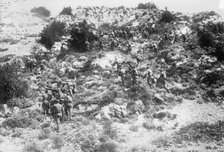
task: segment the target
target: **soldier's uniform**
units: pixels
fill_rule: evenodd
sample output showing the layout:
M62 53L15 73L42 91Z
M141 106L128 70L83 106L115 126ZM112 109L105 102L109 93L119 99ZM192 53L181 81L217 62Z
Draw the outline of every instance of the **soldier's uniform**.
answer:
M49 101L44 97L46 96L43 96L42 101L42 108L44 113L44 117L45 116L49 115L50 105Z
M57 131L59 131L59 121L62 120L63 120L63 113L64 115L63 109L63 105L58 102L58 100L51 101L53 102L51 109L52 116L57 126Z
M70 96L66 96L64 102L64 106L65 114L70 121L72 116L73 101L72 97Z
M146 74L147 82L150 87L151 88L155 82L156 81L153 75L153 72L148 68L147 68L146 72L145 76Z

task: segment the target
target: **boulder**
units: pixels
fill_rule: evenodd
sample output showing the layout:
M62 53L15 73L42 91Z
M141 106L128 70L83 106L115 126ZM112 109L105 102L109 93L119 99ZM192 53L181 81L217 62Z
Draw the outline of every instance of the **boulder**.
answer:
M72 63L72 67L75 69L81 68L84 67L84 62L75 61Z
M122 105L111 104L109 107L111 114L113 117L120 118L126 117L128 113L127 112L126 106Z
M123 105L125 102L126 101L122 98L115 98L114 101L115 99L115 104L119 105Z
M159 94L155 94L154 97L153 101L157 104L159 104L159 105L164 103L163 99Z
M102 73L102 77L105 78L109 79L111 75L111 71L109 70L104 70Z
M142 101L143 100L137 100L135 101L128 104L130 105L127 106L130 112L130 113L134 114L138 114L142 113L142 112L144 109L144 105Z

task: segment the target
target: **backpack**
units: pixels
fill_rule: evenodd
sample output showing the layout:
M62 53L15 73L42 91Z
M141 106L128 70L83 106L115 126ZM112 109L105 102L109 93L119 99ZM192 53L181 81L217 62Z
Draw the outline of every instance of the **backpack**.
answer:
M55 114L61 113L61 108L60 104L55 104L57 105L53 105L52 110L54 115Z

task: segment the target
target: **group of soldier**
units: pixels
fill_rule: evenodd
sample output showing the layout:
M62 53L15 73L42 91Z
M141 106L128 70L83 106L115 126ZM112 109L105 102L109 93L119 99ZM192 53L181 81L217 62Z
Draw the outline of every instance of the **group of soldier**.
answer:
M55 82L50 86L43 88L42 92L41 90L41 95L40 102L42 103L42 107L44 114L44 116L48 116L54 120L57 126L57 132L59 129L59 122L63 122L66 120L71 120L72 114L73 103L74 95L76 92L76 87L74 83L63 81L59 81L57 82L55 84Z
M154 74L150 68L148 66L146 70L143 74L140 74L136 68L136 66L130 61L124 61L121 63L118 62L116 58L115 61L113 65L114 67L116 64L116 71L117 75L121 77L122 83L123 86L128 88L129 87L133 87L137 85L139 85L137 81L137 77L140 76L143 78L146 78L147 82L147 83L150 87L151 88L156 87L154 86L159 86L166 89L169 93L169 89L166 86L166 72L162 70L157 79Z

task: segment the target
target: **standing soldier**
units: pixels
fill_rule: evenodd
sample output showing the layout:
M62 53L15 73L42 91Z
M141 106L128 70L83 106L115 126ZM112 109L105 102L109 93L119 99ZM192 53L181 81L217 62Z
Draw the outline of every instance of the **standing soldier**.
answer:
M147 79L147 82L150 87L151 89L152 87L152 85L153 87L156 82L155 77L154 79L153 73L149 67L148 66L144 77L148 78Z
M59 131L59 121L62 120L63 120L64 110L63 109L63 105L59 103L60 102L56 99L52 101L52 105L51 110L52 116L55 122L57 127L57 131Z
M49 115L50 105L49 101L45 98L47 98L47 95L43 95L40 100L41 100L42 104L42 108L43 110L44 116L48 116Z
M181 36L183 41L184 44L187 40L186 36L184 35L186 34L182 34Z
M173 36L174 36L173 40L173 44L175 44L177 42L178 36L176 32L177 31L174 31Z
M132 87L136 86L134 85L137 84L137 75L138 73L136 69L134 68L136 67L134 67L130 69L130 72L132 80Z
M157 86L159 82L162 86L164 88L169 92L169 90L166 86L166 72L164 71L162 71L157 81Z
M64 105L65 115L69 121L70 120L71 120L72 115L73 101L72 97L68 95L66 97L65 95Z
M117 58L115 58L115 60L113 64L111 65L114 66L116 65L116 72L118 76L121 69L121 65L117 60Z

